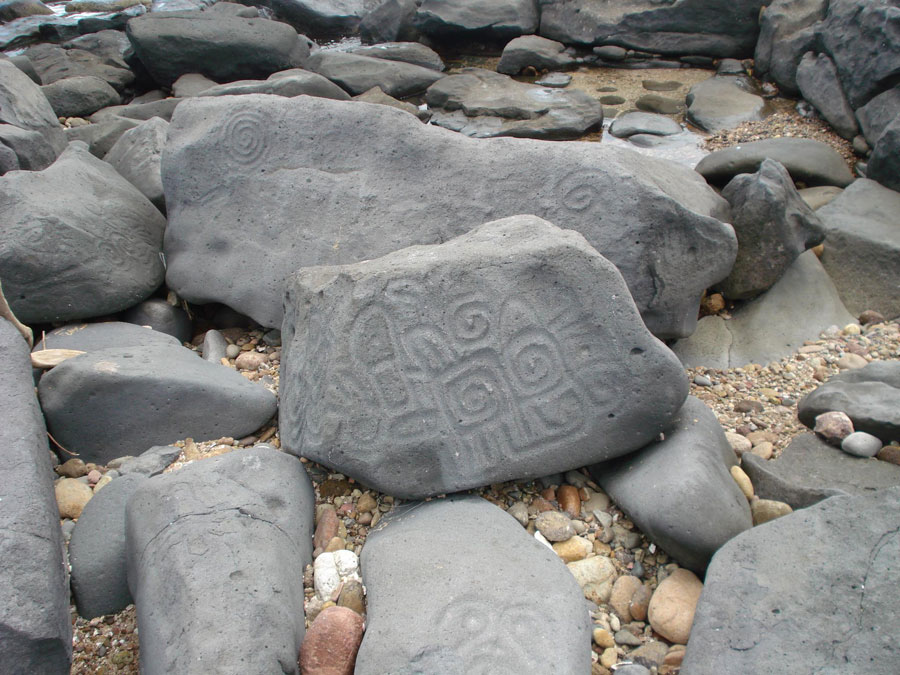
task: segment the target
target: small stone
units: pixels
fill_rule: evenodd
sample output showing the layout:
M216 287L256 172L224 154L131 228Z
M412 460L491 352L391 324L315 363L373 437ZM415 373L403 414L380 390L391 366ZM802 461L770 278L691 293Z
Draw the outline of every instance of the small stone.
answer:
M698 375L693 378L693 383L698 386L705 387L709 387L713 386L712 380L706 376L702 375Z
M771 432L758 430L760 431L753 431L747 434L747 438L752 444L754 446L764 442L771 442L773 443L778 440L777 436Z
M846 436L841 443L841 449L845 452L851 455L867 458L876 456L881 449L883 444L879 438L866 432L860 431L856 431Z
M613 646L609 648L605 649L601 655L600 660L601 665L607 668L611 668L618 660L618 655L616 650Z
M87 484L74 478L63 478L56 483L55 488L55 495L59 511L60 517L65 518L77 519L81 514L84 507L93 496L93 492Z
M561 508L572 518L576 518L580 515L581 509L581 501L578 489L572 485L561 485L557 491L557 500Z
M94 470L89 471L87 475L88 483L91 485L96 485L101 478L103 474L97 469L92 469Z
M629 608L632 618L637 621L645 621L647 618L648 609L652 594L651 590L648 586L642 585L635 591Z
M683 645L673 645L665 656L663 662L665 665L676 666L680 666L683 661L686 650Z
M94 494L95 494L104 487L109 484L113 480L113 476L106 474L101 477L93 487Z
M842 330L842 334L847 335L861 335L861 329L859 325L854 323L852 323L845 326Z
M56 473L62 476L70 478L78 478L87 474L88 470L83 460L79 458L71 458L56 468Z
M594 643L600 647L605 649L606 648L615 647L615 641L612 634L607 630L601 627L595 627L592 634Z
M339 527L339 520L335 508L331 505L322 505L317 511L317 523L314 538L314 549L319 549L323 550L332 539L337 536Z
M850 418L843 412L835 411L819 414L815 419L814 432L827 442L833 445L839 446L844 438L848 436L854 432L853 424Z
M846 353L838 359L835 365L841 370L849 370L862 368L870 363L860 355L852 353Z
M547 511L540 514L535 521L535 526L540 533L550 542L563 542L568 540L575 535L575 532L570 519L564 514L557 511Z
M610 506L610 499L604 492L591 490L590 488L586 488L588 492L588 499L581 505L584 512L593 514L596 519L599 516L594 512L603 512Z
M356 657L363 635L363 620L360 615L346 607L335 606L323 609L307 631L300 652L300 668L304 675L352 675L355 668Z
M554 506L541 496L535 496L532 500L529 506L529 514L537 514L554 510Z
M225 352L227 358L232 359L236 358L242 353L241 348L237 345L233 344L229 344L226 348Z
M360 581L351 579L345 582L338 598L337 605L342 607L346 607L361 615L365 615L365 610L364 587Z
M679 568L661 582L651 599L648 612L649 622L654 630L669 641L686 644L689 637L697 604L703 587L702 583L695 574L685 569Z
M731 432L725 432L726 438L737 456L739 457L752 449L752 444L745 436Z
M585 559L593 550L593 546L591 542L579 536L574 536L565 541L554 543L551 547L563 561L567 563Z
M885 461L893 464L900 465L900 446L890 445L889 446L885 446L876 454L876 458L882 461Z
M633 646L639 646L641 642L640 638L627 630L623 629L616 632L614 636L615 642L620 645Z
M633 620L630 610L631 601L636 591L643 586L640 580L634 576L630 575L623 575L617 579L612 588L609 604L619 617L623 621L627 623Z
M611 594L612 586L616 578L616 570L612 561L604 556L597 556L566 564L581 587L585 597L599 604L607 602Z
M357 510L362 513L374 512L377 507L377 501L368 493L364 493L359 498L357 504Z
M877 323L883 323L885 319L884 315L874 310L865 310L858 316L860 324L867 325Z
M755 499L750 503L753 522L754 526L770 521L793 512L793 510L788 504L779 501L764 499Z
M764 406L758 401L747 399L742 399L734 404L734 411L742 413L762 413L764 410Z
M235 360L235 367L240 370L255 371L268 362L268 354L252 351L246 351L239 354Z
M736 465L731 467L730 472L732 477L747 499L752 498L754 493L752 482L745 472L738 466Z
M325 548L325 552L334 552L344 550L346 547L346 543L342 537L335 536L326 544Z
M768 441L764 441L753 447L751 453L760 457L763 459L769 459L773 456L774 450L774 445Z
M639 647L629 654L629 657L635 662L648 668L658 667L663 664L668 651L668 646L663 642L656 640L652 640Z
M67 349L46 349L35 351L31 353L31 359L32 367L44 370L48 370L68 359L84 354L84 351Z

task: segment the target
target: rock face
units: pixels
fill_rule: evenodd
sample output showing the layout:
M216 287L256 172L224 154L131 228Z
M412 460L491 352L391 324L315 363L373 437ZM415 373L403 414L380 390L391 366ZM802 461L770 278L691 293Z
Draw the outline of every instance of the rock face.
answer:
M597 99L579 90L558 90L522 83L502 74L476 68L464 68L461 73L448 76L429 87L425 100L433 113L432 123L474 137L510 136L553 140L574 139L600 127L603 121L603 106Z
M799 94L796 78L797 68L802 56L816 45L816 24L825 17L828 6L828 0L773 0L760 14L760 33L754 54L755 70L760 74L777 83L783 92L790 95Z
M510 75L517 75L525 68L530 66L538 70L557 70L570 68L576 64L575 58L566 52L563 43L533 35L528 35L512 39L504 48L497 68L498 72Z
M872 98L867 104L856 110L856 116L863 134L870 145L875 146L881 135L888 126L897 116L900 109L900 85L882 93Z
M138 455L151 446L164 444L189 437L199 440L229 436L240 438L256 430L276 412L276 398L262 386L249 381L230 369L207 362L182 347L162 345L100 350L67 360L44 375L39 388L41 402L52 434L64 447L79 454L83 460L104 464L110 459L124 455Z
M297 659L304 633L302 568L311 561L311 539L315 494L305 470L295 458L271 449L251 449L195 462L175 472L147 479L129 501L126 513L128 549L128 580L137 608L141 642L141 672L150 675L158 673L297 673Z
M795 509L804 508L835 495L860 495L869 494L876 489L900 486L900 467L883 461L861 459L850 455L817 438L814 434L803 434L796 437L777 459L765 460L750 453L744 453L742 460L742 466L754 485L756 494L762 498L785 502Z
M124 322L104 322L85 324L71 324L47 332L45 340L36 344L34 349L68 349L88 352L117 347L132 347L163 344L176 346L180 344L177 339L163 333Z
M736 456L715 416L701 400L690 397L671 425L664 432L665 440L655 442L629 455L591 467L591 472L598 484L647 536L681 564L699 573L705 568L711 556L728 540L752 526L750 510L746 499L729 473L730 467L736 464Z
M65 148L65 135L52 108L40 87L14 65L10 60L0 58L0 122L24 129L41 133L56 155Z
M27 344L14 326L4 319L0 319L0 369L4 383L0 393L0 436L8 475L0 490L3 507L0 511L0 557L4 561L0 570L0 663L10 672L68 674L72 653L72 631L68 608L68 582L58 510L54 495L47 437L41 412L33 393L33 383Z
M121 98L114 88L99 77L91 76L77 76L58 80L41 88L56 115L64 117L73 116L87 116L102 108L121 103Z
M687 54L720 57L742 57L752 54L758 33L758 19L763 2L759 0L737 0L726 5L699 0L684 0L674 3L661 3L655 0L635 0L613 3L590 0L560 0L549 2L541 1L541 35L569 44L614 45L645 51L679 56Z
M158 117L154 117L149 120L126 132L118 139L104 159L116 169L118 173L131 183L161 211L165 213L165 201L162 187L160 170L161 156L166 140L169 123Z
M774 110L761 96L753 91L753 87L747 78L738 76L726 76L718 75L692 86L686 98L688 120L703 131L715 132L733 128L745 122L762 120Z
M734 260L735 242L726 205L692 170L596 143L556 145L525 139L473 139L422 124L405 113L383 106L300 97L295 99L251 96L225 99L187 99L177 108L162 161L169 220L166 243L169 287L194 302L221 301L269 326L281 326L283 279L301 266L348 263L379 256L409 245L440 242L491 220L524 212L534 214L578 231L621 271L646 324L657 337L685 336L693 330L701 291L727 275ZM230 241L234 238L225 223L239 223L241 237L260 242L260 251L250 259ZM266 166L281 167L280 171L258 171Z
M418 4L416 0L386 0L365 14L359 25L360 36L364 44L374 44L402 40L417 40L419 36L418 30L414 28L413 23Z
M415 27L425 34L439 39L453 38L468 34L483 34L495 39L500 39L535 33L539 26L538 0L424 0L417 11L414 20Z
M900 316L900 230L897 226L897 215L900 211L900 194L867 179L858 179L836 199L818 211L826 232L826 244L822 262L837 287L842 299L850 311L856 314L866 310L875 310L889 318Z
M900 653L896 641L886 638L900 630L895 601L900 572L896 562L900 553L900 537L896 515L900 506L900 487L860 497L835 497L753 529L732 540L716 554L708 570L682 668L683 673L710 675L725 673L825 672L839 664L865 664L865 673L884 675L895 672ZM766 628L776 621L777 629Z
M667 136L682 133L682 127L672 119L663 115L636 111L617 116L609 126L609 133L620 138L627 138L639 134L646 134L660 136Z
M418 42L384 42L374 45L354 48L351 53L383 59L403 62L431 69L440 72L444 71L446 67L441 58L435 51L425 45Z
M402 98L423 92L432 84L445 76L434 69L408 63L343 52L317 51L307 61L305 67L329 79L353 95L361 94L377 85L386 93L395 97Z
M83 76L97 77L103 80L119 92L123 92L135 79L134 74L120 56L110 59L72 45L66 48L50 44L38 44L26 50L25 54L39 76L43 85L47 85L66 79Z
M459 675L480 671L493 673L586 672L590 669L590 623L580 588L555 553L531 538L511 516L480 498L460 497L403 506L381 521L387 523L369 535L361 560L368 597L368 625L356 662L356 674L367 675L414 672Z
M53 165L41 172L18 172L5 175L0 181L0 214L4 223L4 236L0 244L0 277L13 311L24 323L74 320L116 312L144 299L158 287L163 280L164 270L160 255L166 220L144 196L109 165L90 154L86 145L73 142Z
M894 191L900 191L900 113L898 113L893 122L888 125L878 139L868 163L867 176Z
M663 429L682 403L687 391L676 358L643 328L619 273L575 232L562 230L533 216L519 216L487 224L442 245L407 248L379 259L347 266L303 269L287 283L283 337L281 426L283 443L290 451L323 462L391 495L416 498L451 492L521 476L536 477L616 456L644 445Z
M10 149L16 158L15 165L6 170L19 169L37 171L45 169L55 161L57 153L40 132L25 129L9 124L0 124L0 145L5 146Z
M854 113L845 96L833 61L826 55L807 52L800 61L797 71L797 85L804 99L812 104L840 135L848 140L854 138L858 132L858 126Z
M766 159L761 164L758 172L751 174L740 174L730 181L722 193L732 207L732 223L738 239L738 255L730 275L717 286L727 298L738 299L752 297L770 288L802 252L824 241L824 230L820 220L799 195L787 171L777 161Z

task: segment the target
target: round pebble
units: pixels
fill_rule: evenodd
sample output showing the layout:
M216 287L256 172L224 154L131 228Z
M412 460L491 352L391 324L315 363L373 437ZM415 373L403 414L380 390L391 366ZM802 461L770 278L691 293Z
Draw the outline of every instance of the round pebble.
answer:
M854 432L853 423L845 413L837 411L833 411L819 414L815 419L814 432L827 442L836 445L840 445L844 438L845 438Z
M682 644L687 644L697 604L703 587L702 583L694 573L688 570L679 568L661 582L651 599L648 612L649 621L654 630L669 641Z
M754 491L752 483L750 479L740 466L735 465L731 467L730 472L732 477L737 484L743 494L749 499L753 497Z
M882 449L882 443L880 439L873 435L862 431L856 431L846 436L841 443L841 449L848 454L864 458L873 457Z
M550 542L563 542L568 540L576 534L569 517L562 513L557 511L547 511L540 514L535 521L535 526L540 533Z

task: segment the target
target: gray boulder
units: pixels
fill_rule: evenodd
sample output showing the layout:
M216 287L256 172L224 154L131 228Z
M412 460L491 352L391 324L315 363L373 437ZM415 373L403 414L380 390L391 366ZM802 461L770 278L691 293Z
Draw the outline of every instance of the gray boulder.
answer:
M762 9L759 18L760 32L754 55L754 70L761 76L776 83L786 95L799 95L799 90L796 79L797 69L802 56L815 46L818 23L825 17L828 7L828 0L773 0L770 4Z
M38 131L24 129L10 124L0 124L0 145L6 146L16 156L16 168L33 171L40 171L50 166L57 157L57 153L44 136Z
M822 331L833 325L843 326L856 320L843 305L836 289L822 265L811 250L803 253L787 268L782 276L767 292L736 310L729 321L719 316L708 316L701 319L694 334L687 339L678 341L673 348L686 367L733 368L752 363L763 364L780 359L797 350L804 341L817 338Z
M798 88L804 99L813 105L827 122L845 139L853 139L858 133L858 125L854 113L845 96L833 61L826 55L807 52L800 61L796 76Z
M349 100L350 96L340 87L323 76L316 73L297 68L274 73L265 80L241 80L206 88L195 95L202 96L219 96L253 94L267 94L288 97L307 95L340 100Z
M746 498L730 475L730 468L737 463L737 458L714 414L701 400L689 396L686 403L664 433L664 440L656 441L629 455L590 467L593 478L645 535L683 566L701 574L715 552L730 539L753 526L750 509Z
M717 75L692 86L686 98L687 110L686 116L689 121L700 129L710 132L716 132L736 127L745 122L758 121L763 119L774 111L771 105L754 91L754 87L747 78L739 76L729 76Z
M4 562L0 568L0 662L5 673L45 673L52 675L68 675L72 656L72 630L68 606L68 579L58 510L53 489L49 447L43 418L35 396L27 344L17 329L5 319L0 318L0 372L3 382L0 392L0 441L7 470L0 492L0 558Z
M444 77L443 73L424 67L407 63L342 52L334 52L321 50L313 53L306 62L306 68L327 78L353 95L361 94L377 85L386 93L398 99L424 92L431 84Z
M117 613L133 602L127 581L126 556L125 509L128 500L142 483L147 479L147 475L135 474L116 478L96 493L87 504L77 521L69 543L69 560L71 567L71 585L76 607L80 616L88 619L104 615Z
M353 48L351 53L394 61L404 62L442 72L447 68L441 58L435 51L425 45L418 42L386 42L368 46Z
M42 134L57 156L65 147L65 135L53 110L39 86L7 59L0 59L0 123L8 124L27 130L36 131Z
M176 338L161 332L124 322L113 321L96 323L69 324L45 333L44 339L36 343L35 349L66 349L90 352L108 348L165 345L181 345Z
M895 488L860 497L838 496L754 528L730 541L712 559L696 611L682 671L694 675L719 675L726 672L753 675L778 672L833 672L863 664L864 672L873 675L895 674L900 652L896 641L889 638L900 630L895 594L900 580L900 534L897 527L897 513L900 508L900 489Z
M609 128L609 134L619 138L627 138L639 134L646 134L658 136L668 136L681 133L683 128L674 120L663 115L637 111L626 113L615 118Z
M128 580L135 601L141 640L141 672L150 675L169 673L197 674L298 673L297 658L304 634L302 569L311 562L315 493L301 462L274 449L246 449L188 464L176 472L144 480L127 505L126 516Z
M733 268L728 277L717 285L726 298L743 299L755 296L770 288L803 251L822 243L825 237L821 221L802 199L795 188L790 176L783 166L774 160L766 159L761 164L758 172L751 174L740 174L730 181L721 194L729 201L733 213L732 224L738 239L738 255Z
M865 105L856 110L856 115L862 132L870 146L875 146L881 135L890 123L894 121L900 114L900 86L896 86L874 97Z
M391 106L409 113L415 116L422 121L426 122L430 120L433 113L429 110L421 108L412 103L399 100L386 94L378 86L373 88L357 96L353 97L354 100L375 104Z
M60 80L75 77L96 77L103 80L121 94L135 81L135 76L125 63L99 56L90 51L73 47L65 48L58 45L43 43L28 48L25 53L37 72L43 85L48 85Z
M380 675L384 673L437 673L459 675L476 672L505 673L582 673L590 671L590 620L580 587L555 553L536 541L513 518L491 503L475 497L460 497L402 506L381 521L387 523L371 533L363 550L361 564L368 595L367 629L355 662L357 675Z
M306 38L298 35L292 27L286 24L259 18L246 19L221 12L181 12L157 12L138 17L128 22L127 33L140 60L154 79L161 85L169 86L180 76L187 73L200 73L218 81L264 78L274 72L301 66L310 53Z
M6 23L14 20L20 18L37 15L51 15L54 13L52 9L38 0L3 0L0 4L0 22Z
M355 33L367 8L377 4L376 0L261 0L260 5L268 7L279 17L298 30L314 36L333 37Z
M365 14L359 24L359 33L363 44L375 44L396 41L413 41L418 40L420 34L413 24L418 5L417 0L385 0Z
M161 211L165 214L165 200L162 185L160 169L162 151L165 145L169 123L158 117L153 117L122 134L104 158L117 172L134 186Z
M817 415L830 411L840 411L848 415L853 422L854 430L867 432L887 443L900 440L900 361L871 362L866 367L837 374L801 400L798 407L798 419L812 429Z
M137 474L147 477L155 476L161 473L167 468L179 457L183 450L176 446L154 446L137 456L124 461L118 466L118 471L121 476L126 476L132 474Z
M471 37L485 36L489 39L508 39L516 36L536 33L539 23L538 0L424 0L419 6L414 21L415 27L424 34L440 39L457 38L467 35Z
M106 63L124 69L130 69L134 59L134 54L132 46L123 30L116 30L108 29L96 32L92 32L67 41L61 45L67 49L77 49L90 52Z
M151 298L132 307L121 314L121 319L126 322L149 327L159 332L173 336L181 343L190 341L193 336L193 324L192 320L181 306L171 304L166 300L159 298Z
M603 120L603 106L597 99L579 90L555 90L516 81L506 75L476 68L464 68L460 73L451 75L432 85L426 93L426 101L433 114L432 123L476 138L507 136L553 140L574 139L601 127Z
M565 51L566 47L562 43L535 35L528 35L515 38L505 45L497 68L498 72L510 75L517 75L525 68L530 66L538 70L561 70L573 67L577 63L575 58Z
M563 230L534 216L518 216L486 224L441 245L413 247L355 265L302 269L286 283L281 384L280 432L285 449L332 467L386 493L405 498L421 498L516 478L533 478L615 457L645 445L667 425L686 397L686 382L677 359L644 328L619 272L576 232Z
M868 309L877 311L890 318L900 316L900 230L897 226L897 215L900 211L900 193L891 190L871 180L858 179L837 198L817 211L826 231L826 243L822 262L837 287L842 299L850 311L856 315Z
M869 160L866 173L867 177L880 183L890 189L900 193L900 111L894 120L887 126L878 139Z
M138 125L141 121L113 115L86 125L72 127L65 130L65 138L69 141L81 141L88 145L89 151L96 157L102 159L124 132Z
M578 231L621 271L646 324L659 337L686 336L694 329L701 291L727 275L737 248L725 203L690 169L597 143L550 144L523 139L474 139L429 126L388 107L304 97L243 97L190 99L178 106L162 163L169 219L166 249L169 287L191 302L222 302L268 326L279 326L282 318L282 281L300 266L348 263L379 256L409 245L440 242L496 218L530 212ZM249 259L233 242L228 223L239 223L240 237L260 241L259 250ZM281 166L281 171L259 172L263 166Z
M181 99L177 98L165 98L142 102L134 102L124 105L107 107L96 112L90 118L91 123L97 123L122 118L143 121L156 117L169 121Z
M57 80L41 87L56 115L62 117L85 117L102 108L121 103L121 96L106 81L95 76L75 76Z
M0 276L12 310L25 323L75 320L116 312L144 299L162 283L164 270L160 255L166 220L144 196L109 165L90 154L86 145L77 142L70 145L51 167L39 172L13 172L0 179L0 212L5 225L4 237L0 244Z
M866 495L877 489L900 486L900 467L884 461L855 457L819 439L814 433L797 435L777 459L766 460L747 452L742 457L742 467L753 483L755 494L761 498L775 500L787 503L794 509L804 508L834 495Z
M210 329L204 335L204 339L201 348L201 354L204 359L213 363L220 363L222 358L226 358L228 342L222 333L214 329Z
M231 369L205 361L191 351L179 346L161 345L100 350L69 359L46 373L39 384L40 399L51 433L63 447L78 453L84 461L102 464L118 456L139 454L151 446L162 445L189 437L206 440L229 436L240 438L259 428L276 412L275 396L261 385L250 382Z
M758 171L760 165L765 158L776 160L787 169L795 183L803 183L808 186L830 185L844 188L855 180L844 160L834 149L822 142L808 139L782 137L750 142L710 153L697 165L696 170L712 184L723 186L739 173L752 173Z

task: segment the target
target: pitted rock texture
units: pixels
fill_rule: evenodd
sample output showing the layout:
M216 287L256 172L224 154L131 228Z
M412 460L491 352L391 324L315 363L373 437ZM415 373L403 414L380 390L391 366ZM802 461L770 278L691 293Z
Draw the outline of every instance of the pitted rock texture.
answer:
M486 224L442 245L414 247L355 265L300 270L287 284L283 333L281 431L285 448L344 472L381 491L406 498L420 498L519 477L538 477L615 457L646 444L665 427L684 402L687 387L676 358L642 324L619 273L579 235L532 216L518 216Z

